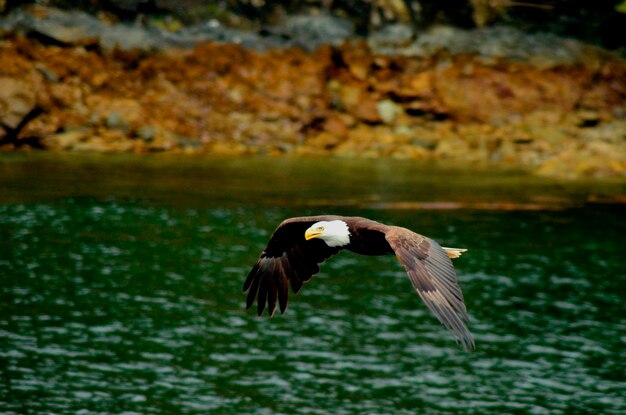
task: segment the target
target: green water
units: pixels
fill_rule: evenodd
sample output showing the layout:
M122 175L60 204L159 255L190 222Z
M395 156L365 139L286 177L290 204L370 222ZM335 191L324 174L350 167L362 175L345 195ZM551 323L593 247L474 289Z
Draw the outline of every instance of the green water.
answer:
M626 194L623 183L572 183L532 179L512 172L495 176L444 169L430 171L407 162L327 160L137 158L33 156L2 156L0 169L0 414L626 414L626 328L624 238L626 224L623 206L581 205L589 195ZM288 216L323 213L360 215L414 229L450 245L469 248L469 253L456 261L477 345L476 353L464 353L420 301L400 267L392 257L365 258L343 253L325 264L317 277L292 299L285 315L261 319L243 310L242 282L276 224ZM520 208L502 211L489 208L502 201Z

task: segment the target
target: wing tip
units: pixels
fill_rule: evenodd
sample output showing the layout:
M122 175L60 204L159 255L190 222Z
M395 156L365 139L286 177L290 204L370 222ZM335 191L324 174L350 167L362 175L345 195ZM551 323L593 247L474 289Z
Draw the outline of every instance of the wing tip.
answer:
M459 340L464 351L467 352L475 352L476 350L476 346L474 338L470 335L468 337L464 337L460 339Z
M279 307L280 311L280 314L283 315L284 315L286 310L287 310L287 305L286 303L283 307L282 303Z
M280 315L284 315L287 308L287 307L283 308L285 309L277 308L272 309L268 307L264 307L265 308L261 309L257 307L256 313L258 317L262 317L265 312L266 308L267 308L268 312L268 316L271 318L275 316L276 315L276 311L280 311ZM250 304L246 304L246 311L251 309L254 304Z

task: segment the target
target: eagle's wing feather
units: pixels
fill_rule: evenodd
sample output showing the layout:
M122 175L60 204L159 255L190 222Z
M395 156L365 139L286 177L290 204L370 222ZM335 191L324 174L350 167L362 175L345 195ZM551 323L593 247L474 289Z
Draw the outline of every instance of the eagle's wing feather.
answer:
M288 301L288 285L290 284L294 293L298 293L304 282L310 281L311 277L319 272L319 264L337 253L341 249L329 247L321 240L317 239L305 240L304 235L307 228L319 221L338 219L330 215L309 217L292 218L282 222L274 232L265 248L244 283L243 290L248 291L247 300L247 309L253 305L255 298L257 299L257 312L260 316L267 305L270 316L275 313L277 299L281 314L285 311Z
M433 240L404 228L396 227L390 227L385 236L389 244L404 267L414 288L430 310L431 310L444 326L451 330L460 341L466 351L474 348L474 340L466 324L469 319L464 302L462 293L457 281L455 270L450 259L443 249Z

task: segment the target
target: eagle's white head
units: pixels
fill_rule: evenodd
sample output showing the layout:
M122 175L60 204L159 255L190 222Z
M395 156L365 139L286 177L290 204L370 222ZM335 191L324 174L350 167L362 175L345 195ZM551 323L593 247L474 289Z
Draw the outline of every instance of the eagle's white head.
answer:
M321 239L330 247L340 247L348 245L350 242L350 234L348 226L343 220L334 220L332 221L321 221L314 224L305 231L305 239L308 240L315 238Z

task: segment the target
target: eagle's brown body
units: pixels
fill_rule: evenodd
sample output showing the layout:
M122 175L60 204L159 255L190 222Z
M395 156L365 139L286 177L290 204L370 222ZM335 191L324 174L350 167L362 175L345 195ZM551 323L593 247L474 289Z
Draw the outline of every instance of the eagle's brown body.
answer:
M288 297L288 284L296 294L305 282L320 271L319 264L343 249L363 255L395 255L404 267L414 288L429 308L442 323L455 334L466 350L474 347L474 341L466 325L468 318L461 290L457 282L455 270L449 257L457 257L463 250L442 248L433 240L401 227L387 225L360 217L324 216L289 218L278 226L244 283L244 291L248 291L247 305L249 309L257 298L257 311L260 316L267 305L271 316L275 311L277 300L282 314L286 309ZM328 246L322 239L305 239L306 229L321 221L344 221L349 231L349 243L339 247Z

